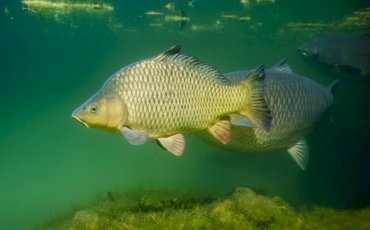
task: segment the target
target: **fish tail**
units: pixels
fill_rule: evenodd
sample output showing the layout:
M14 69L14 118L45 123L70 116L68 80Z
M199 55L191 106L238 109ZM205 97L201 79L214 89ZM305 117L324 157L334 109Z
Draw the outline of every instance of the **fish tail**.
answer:
M334 80L327 88L329 92L330 90L331 94L334 94L336 91L341 82L339 81L341 80L336 79L338 80Z
M263 65L261 65L255 69L247 74L242 82L243 85L245 85L249 96L249 107L245 110L240 112L240 114L246 117L254 124L259 127L268 132L270 128L271 120L272 119L270 110L265 99L265 91L264 82L265 74Z

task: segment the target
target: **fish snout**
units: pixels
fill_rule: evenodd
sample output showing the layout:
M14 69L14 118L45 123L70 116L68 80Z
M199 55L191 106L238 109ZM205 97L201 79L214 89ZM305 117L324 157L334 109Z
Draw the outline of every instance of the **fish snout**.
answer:
M80 123L84 125L88 128L89 128L88 124L81 118L81 112L85 110L87 108L83 107L79 107L77 108L73 111L71 117L72 115L72 119L73 118Z

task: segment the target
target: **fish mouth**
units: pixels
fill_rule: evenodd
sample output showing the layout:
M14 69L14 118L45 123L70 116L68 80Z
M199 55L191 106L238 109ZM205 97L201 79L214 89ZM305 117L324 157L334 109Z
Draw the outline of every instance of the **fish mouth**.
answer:
M72 118L73 118L78 121L78 122L83 124L84 125L88 128L89 128L88 124L82 119L76 115L72 114Z

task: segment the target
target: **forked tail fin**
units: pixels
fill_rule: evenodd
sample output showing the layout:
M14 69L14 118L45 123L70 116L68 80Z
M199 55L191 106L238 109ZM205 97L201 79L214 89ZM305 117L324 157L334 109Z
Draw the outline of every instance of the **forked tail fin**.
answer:
M239 113L248 118L252 123L261 128L267 132L269 131L272 117L271 116L270 110L265 99L264 79L265 77L264 67L265 66L261 65L255 69L251 71L247 74L241 84L245 84L248 88L250 104L249 108Z

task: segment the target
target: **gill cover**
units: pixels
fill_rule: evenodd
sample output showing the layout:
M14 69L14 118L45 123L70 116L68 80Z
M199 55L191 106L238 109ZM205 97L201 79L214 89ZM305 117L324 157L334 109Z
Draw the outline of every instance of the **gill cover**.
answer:
M122 98L117 95L111 95L113 94L106 95L100 94L102 93L97 93L84 103L76 109L75 109L71 116L81 123L88 127L94 127L105 128L110 129L121 128L127 120L128 114L127 108Z

